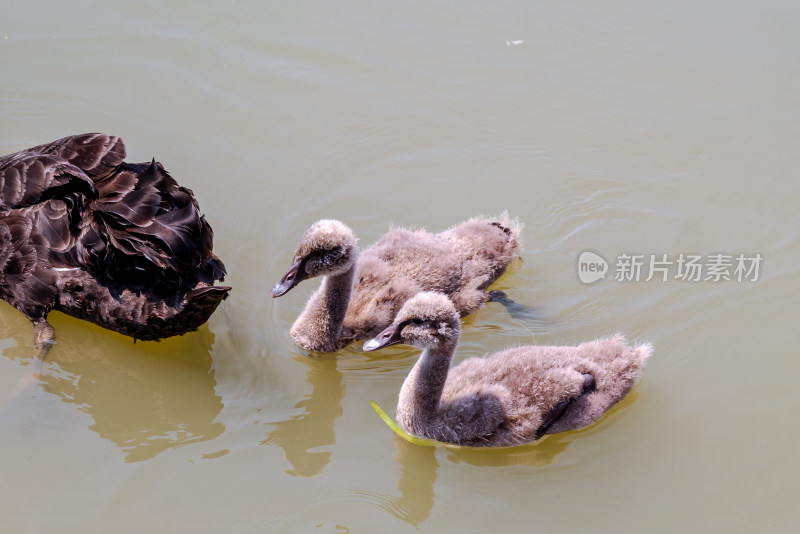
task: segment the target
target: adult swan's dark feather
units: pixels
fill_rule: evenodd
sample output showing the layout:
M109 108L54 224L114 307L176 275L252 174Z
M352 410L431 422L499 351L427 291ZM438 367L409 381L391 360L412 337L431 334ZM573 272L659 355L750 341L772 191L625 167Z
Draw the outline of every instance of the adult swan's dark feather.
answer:
M100 134L83 134L68 137L0 158L0 296L34 322L37 353L43 357L55 336L45 317L52 308L137 339L153 340L193 331L204 323L231 289L213 284L224 279L225 265L212 253L213 233L190 190L180 186L157 162L134 164L124 162L126 148L121 138Z

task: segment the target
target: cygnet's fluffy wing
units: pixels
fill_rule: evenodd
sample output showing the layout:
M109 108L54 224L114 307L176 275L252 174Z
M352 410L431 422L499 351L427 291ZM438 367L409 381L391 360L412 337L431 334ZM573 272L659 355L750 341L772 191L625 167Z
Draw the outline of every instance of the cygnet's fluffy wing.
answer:
M521 225L504 214L499 222L488 218L473 218L437 235L423 230L414 231L400 228L392 229L374 244L362 252L358 264L353 293L344 323L344 335L359 339L373 337L390 324L405 301L420 291L437 291L449 296L462 317L481 307L487 300L486 288L503 273L520 249L519 235Z
M558 356L549 354L540 347L530 346L499 352L488 358L470 358L451 370L442 399L473 398L491 395L501 401L503 418L496 426L492 440L494 445L513 445L534 440L539 427L544 423L544 417L561 401L573 399L581 395L584 381L582 366L576 361L563 365L559 363ZM553 347L557 349L569 349L569 347Z

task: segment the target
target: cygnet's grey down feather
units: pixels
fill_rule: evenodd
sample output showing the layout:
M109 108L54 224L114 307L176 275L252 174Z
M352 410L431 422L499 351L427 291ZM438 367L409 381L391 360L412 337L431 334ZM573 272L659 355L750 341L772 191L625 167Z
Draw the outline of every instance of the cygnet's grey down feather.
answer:
M622 334L573 346L522 346L502 351L485 358L470 358L450 370L460 333L460 317L451 301L441 293L421 292L404 304L392 325L363 345L366 352L397 343L404 343L423 349L422 355L410 372L401 389L396 414L398 425L412 435L468 446L512 446L532 441L544 435L577 429L595 422L612 406L627 394L639 378L645 361L652 354L652 346L646 343L633 347L627 345Z
M490 298L487 288L506 270L521 248L520 234L522 224L504 214L496 219L476 217L438 234L433 234L423 230L392 229L369 248L359 253L356 239L351 229L338 220L321 220L313 224L299 242L291 268L271 291L274 297L280 297L304 279L325 276L321 286L309 299L304 310L292 326L290 333L296 344L310 351L333 352L356 340L368 339L390 325L402 305L410 298L421 291L438 291L450 296L460 316L467 315L484 305Z

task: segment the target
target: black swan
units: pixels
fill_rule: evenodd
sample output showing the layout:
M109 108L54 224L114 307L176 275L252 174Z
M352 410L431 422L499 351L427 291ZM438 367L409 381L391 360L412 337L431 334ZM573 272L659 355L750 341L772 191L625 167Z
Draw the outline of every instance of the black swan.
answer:
M35 357L41 363L55 339L54 330L46 321L49 310L57 310L140 340L155 340L197 330L228 294L230 287L213 285L225 276L224 264L212 253L213 232L201 213L191 190L178 185L159 163L125 163L125 145L121 138L97 133L68 136L54 142L0 157L0 297L26 315L34 323Z

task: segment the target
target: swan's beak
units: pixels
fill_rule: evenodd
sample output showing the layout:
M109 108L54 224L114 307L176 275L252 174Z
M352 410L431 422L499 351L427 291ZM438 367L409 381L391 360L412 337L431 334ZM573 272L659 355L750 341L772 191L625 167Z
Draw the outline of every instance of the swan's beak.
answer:
M372 351L392 345L398 344L404 342L401 333L404 325L399 323L390 326L384 330L374 338L364 343L363 347L363 351L368 352Z
M307 275L303 267L304 261L301 259L294 262L287 271L278 283L272 288L271 293L272 297L275 298L282 296L303 280L307 278Z

